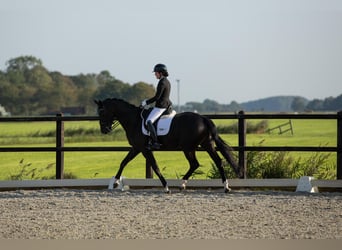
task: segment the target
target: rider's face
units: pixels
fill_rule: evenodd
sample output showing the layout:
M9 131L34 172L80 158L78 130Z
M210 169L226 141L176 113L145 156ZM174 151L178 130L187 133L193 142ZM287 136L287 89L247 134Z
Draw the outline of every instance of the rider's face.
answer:
M160 72L154 72L157 79L160 79L162 75Z

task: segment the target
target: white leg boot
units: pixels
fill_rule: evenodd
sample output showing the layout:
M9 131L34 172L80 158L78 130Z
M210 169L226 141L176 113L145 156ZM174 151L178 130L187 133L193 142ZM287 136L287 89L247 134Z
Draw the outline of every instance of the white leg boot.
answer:
M187 180L183 180L181 185L180 188L181 190L185 190L186 188Z
M113 176L110 180L108 187L109 190L112 190L118 186L119 182L120 181Z
M227 193L231 191L231 187L230 189L228 181L227 179L224 183L224 192Z

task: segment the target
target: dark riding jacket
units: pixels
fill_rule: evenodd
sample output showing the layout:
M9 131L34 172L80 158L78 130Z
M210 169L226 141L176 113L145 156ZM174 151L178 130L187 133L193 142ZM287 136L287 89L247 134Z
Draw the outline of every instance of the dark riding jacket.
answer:
M158 83L156 92L155 96L147 100L146 101L147 104L152 104L150 103L156 102L155 107L162 108L168 108L172 103L169 98L170 95L171 85L169 81L166 77L162 77Z

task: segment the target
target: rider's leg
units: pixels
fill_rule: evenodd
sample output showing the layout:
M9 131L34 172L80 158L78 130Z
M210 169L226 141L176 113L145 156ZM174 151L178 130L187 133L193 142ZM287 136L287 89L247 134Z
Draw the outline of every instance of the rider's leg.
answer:
M160 148L160 144L158 142L157 137L157 133L153 124L161 115L165 110L164 108L158 108L154 107L146 121L146 124L150 133L151 138L153 141L152 145L149 145L154 149L158 149Z
M150 133L150 137L152 138L153 142L152 147L156 149L157 149L161 146L160 145L158 142L156 130L153 124L152 125L152 121L148 120L150 121L147 121L147 123L148 129Z

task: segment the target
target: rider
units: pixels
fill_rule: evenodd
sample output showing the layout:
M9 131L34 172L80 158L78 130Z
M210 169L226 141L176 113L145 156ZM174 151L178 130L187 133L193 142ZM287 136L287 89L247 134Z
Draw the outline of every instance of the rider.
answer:
M156 130L153 124L162 114L162 113L172 105L172 103L169 98L170 94L171 86L169 81L167 78L169 74L166 65L162 64L156 64L153 71L157 79L159 80L156 91L155 96L149 99L142 100L141 106L145 106L155 102L155 105L153 109L146 120L146 124L150 133L151 139L154 141L149 143L148 148L151 149L159 149L161 145L158 143Z

